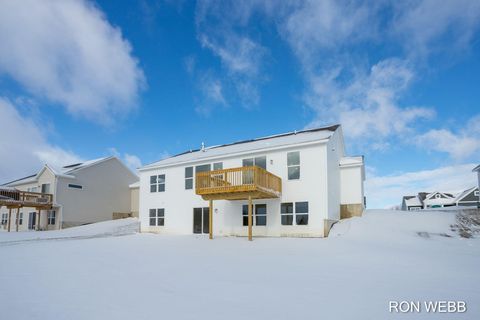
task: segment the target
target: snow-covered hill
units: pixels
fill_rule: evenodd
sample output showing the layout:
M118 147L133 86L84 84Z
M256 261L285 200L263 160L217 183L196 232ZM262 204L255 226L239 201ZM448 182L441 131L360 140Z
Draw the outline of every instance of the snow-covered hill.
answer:
M95 225L66 230L54 241L20 241L19 235L10 235L17 243L7 243L9 237L2 233L0 245L0 300L4 307L0 311L0 319L286 319L475 319L480 313L480 272L480 239L460 237L451 227L458 221L454 212L399 212L376 210L367 212L364 217L345 220L335 224L328 239L255 238L252 243L243 238L217 238L212 241L203 236L169 236L150 234L133 234L115 238L120 222L106 222L94 232ZM389 300L461 300L467 303L468 312L459 314L392 314L388 312ZM67 241L67 231L75 239ZM59 232L51 232L53 238Z

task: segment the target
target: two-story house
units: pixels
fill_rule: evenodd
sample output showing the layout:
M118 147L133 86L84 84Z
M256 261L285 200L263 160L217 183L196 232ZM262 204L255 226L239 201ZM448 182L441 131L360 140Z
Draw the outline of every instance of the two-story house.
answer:
M6 183L0 186L0 194L3 198L0 202L1 206L0 211L2 229L7 230L9 225L12 231L37 230L53 230L113 219L116 215L122 216L129 215L132 210L130 185L138 181L138 177L116 157L108 157L65 166L61 168L56 168L46 163L39 172L33 175ZM51 195L49 199L43 195ZM45 202L38 203L42 198Z
M364 157L346 157L342 132L340 124L328 127L293 132L211 147L204 147L167 158L140 168L139 213L142 231L172 234L203 234L233 236L281 236L320 237L327 236L331 225L342 217L361 215L364 209Z

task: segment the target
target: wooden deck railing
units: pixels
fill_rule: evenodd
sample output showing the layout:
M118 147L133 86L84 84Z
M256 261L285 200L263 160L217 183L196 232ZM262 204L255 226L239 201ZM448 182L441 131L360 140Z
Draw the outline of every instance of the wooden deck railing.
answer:
M271 194L272 197L277 197L281 194L282 190L281 178L257 166L252 166L248 167L242 167L196 173L196 193L200 195L232 193L255 191L263 192L267 194Z
M7 197L5 200L11 200L15 202L18 202L34 204L37 203L43 205L49 205L53 203L53 195L51 194L31 192L22 191L11 189L0 189L0 196Z

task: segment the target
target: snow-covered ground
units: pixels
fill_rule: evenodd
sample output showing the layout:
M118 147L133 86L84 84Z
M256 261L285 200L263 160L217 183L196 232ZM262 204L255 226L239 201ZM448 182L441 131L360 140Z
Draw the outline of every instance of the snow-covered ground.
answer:
M243 238L217 238L212 241L202 236L167 236L151 234L131 234L137 221L128 219L52 232L16 234L0 233L0 319L265 319L478 319L480 312L480 238L463 239L450 229L455 222L455 212L398 212L377 210L367 212L364 217L345 220L335 225L327 239L257 238L250 242ZM389 314L389 300L459 300L466 301L468 310L461 314Z

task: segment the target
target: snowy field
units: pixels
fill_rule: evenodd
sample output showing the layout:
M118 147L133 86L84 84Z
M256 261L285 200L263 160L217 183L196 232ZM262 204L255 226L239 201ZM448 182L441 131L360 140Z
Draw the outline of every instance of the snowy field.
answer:
M263 319L480 319L480 238L460 238L450 227L455 221L455 212L416 212L368 211L364 217L345 220L335 225L328 239L256 238L252 243L243 238L217 238L212 241L200 236L168 236L134 233L138 225L133 218L59 231L31 233L0 233L0 319ZM418 313L412 314L391 314L388 310L389 300L408 301L462 300L467 302L467 312L459 314Z

